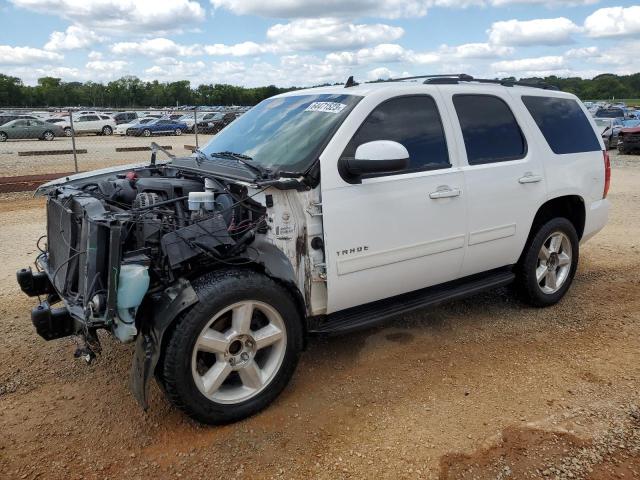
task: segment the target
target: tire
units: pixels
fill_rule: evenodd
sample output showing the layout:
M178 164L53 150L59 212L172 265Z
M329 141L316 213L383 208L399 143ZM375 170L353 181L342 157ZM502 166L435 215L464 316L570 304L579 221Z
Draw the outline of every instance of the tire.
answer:
M579 240L574 226L567 218L559 217L550 220L541 226L534 235L527 243L517 269L516 285L520 295L524 302L536 307L545 307L557 303L565 294L569 288L575 275L579 256Z
M0 142L6 142L8 138L7 134L3 132L0 132Z
M178 136L182 135L183 132L182 129L178 128L175 131L175 135Z
M43 134L43 140L50 141L52 141L55 137L54 133L50 131L45 131Z
M102 129L101 133L106 136L108 136L112 135L113 131L113 129L109 126L104 126Z
M144 129L142 133L143 136L146 137L150 137L151 135L151 131L148 129Z
M172 403L197 421L208 424L223 424L237 421L255 414L270 404L287 385L297 365L303 342L303 327L295 302L289 292L268 277L251 271L239 270L229 270L210 273L194 284L199 297L204 299L180 318L163 351L160 377L167 396ZM251 323L242 322L243 318Z
M64 127L64 132L65 136L70 137L72 136L72 129L70 127L66 127L65 129Z

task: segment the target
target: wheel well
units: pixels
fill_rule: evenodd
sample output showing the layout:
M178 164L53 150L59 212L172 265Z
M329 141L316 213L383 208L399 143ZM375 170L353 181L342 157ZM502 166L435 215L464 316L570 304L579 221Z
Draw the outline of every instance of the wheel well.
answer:
M543 204L538 210L534 218L529 236L530 239L535 234L540 226L553 218L562 217L566 218L571 221L575 228L579 239L581 239L584 231L586 211L583 199L579 196L575 195L569 195L552 199Z

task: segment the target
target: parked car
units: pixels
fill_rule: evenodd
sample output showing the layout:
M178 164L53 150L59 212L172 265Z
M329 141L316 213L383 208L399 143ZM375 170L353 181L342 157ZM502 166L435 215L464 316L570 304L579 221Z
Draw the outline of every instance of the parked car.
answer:
M110 136L116 127L115 120L107 115L96 114L96 115L88 114L90 115L81 115L73 117L73 128L77 134L96 133L94 134ZM65 133L67 136L71 136L71 125L65 127Z
M152 117L147 117L149 118L144 118L128 123L121 124L117 126L114 132L117 135L127 135L127 131L131 128L136 127L140 125L144 125L156 120L158 120Z
M575 95L541 88L485 83L466 77L451 77L448 84L392 81L296 90L265 100L227 127L191 156L155 164L155 153L149 166L119 167L71 176L41 186L36 194L47 196L48 237L45 251L37 256L38 272L19 270L18 281L25 294L63 301L56 309L45 301L33 310L32 319L38 333L47 339L81 335L79 355L91 359L97 329L106 329L122 342L136 342L130 386L139 402L146 407L150 379L156 378L171 402L201 423L226 423L239 420L266 408L290 381L308 335L344 333L378 324L399 314L515 282L517 294L528 304L540 308L556 304L567 292L577 271L580 246L606 225L609 207L610 162L599 132Z
M198 119L198 131L202 133L217 133L236 119L236 114L232 112L216 112L218 113L205 114L202 120Z
M64 132L62 128L54 124L47 123L36 119L22 119L13 120L0 126L0 143L10 139L36 139L50 141L57 137L64 136Z
M617 146L619 153L624 154L633 152L637 152L640 148L640 126L635 126L621 129L619 133Z
M140 118L137 112L119 112L112 115L112 119L113 118L117 125L128 123L132 123L136 121Z
M622 119L626 118L624 109L620 107L611 107L607 108L601 108L596 111L595 116L597 118L618 118Z
M602 137L604 141L607 148L616 148L618 140L618 136L620 131L623 127L623 121L619 118L594 118L595 122L599 129Z
M170 134L181 135L187 130L187 126L185 123L167 119L156 119L144 124L135 125L127 129L126 134L132 136L142 136L149 137L153 135L164 134Z
M179 118L177 120L186 124L189 132L193 132L195 123L195 118L194 114L186 114L184 115L183 115Z

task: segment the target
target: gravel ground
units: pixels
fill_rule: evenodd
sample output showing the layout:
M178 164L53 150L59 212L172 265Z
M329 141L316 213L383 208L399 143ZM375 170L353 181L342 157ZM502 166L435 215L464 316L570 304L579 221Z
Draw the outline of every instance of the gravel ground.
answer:
M195 134L184 134L180 136L155 136L151 138L119 136L114 135L109 137L90 135L79 136L76 140L76 149L87 149L87 154L77 154L79 170L88 170L106 167L112 165L146 161L150 159L150 152L115 152L116 147L132 147L149 146L152 141L164 146L171 146L173 154L184 155L190 153L183 145L195 145ZM19 156L18 152L62 150L72 150L71 138L55 138L52 142L33 140L11 140L0 144L0 170L3 176L14 176L61 172L70 172L74 170L74 155ZM212 136L199 134L199 146L205 145ZM159 153L159 158L163 158L163 154Z
M140 411L126 388L132 348L103 338L104 353L90 367L72 359L73 340L45 342L34 333L28 318L34 302L18 292L13 272L33 259L36 239L45 231L42 201L23 194L0 196L0 471L5 478L103 479L110 478L320 478L524 479L528 478L587 479L640 478L640 399L638 394L640 330L640 157L614 157L611 197L614 206L608 227L583 247L576 281L562 303L544 310L523 307L504 289L397 318L385 327L343 337L311 341L291 384L271 407L253 418L225 427L203 427L192 422L170 406L154 384L149 413Z

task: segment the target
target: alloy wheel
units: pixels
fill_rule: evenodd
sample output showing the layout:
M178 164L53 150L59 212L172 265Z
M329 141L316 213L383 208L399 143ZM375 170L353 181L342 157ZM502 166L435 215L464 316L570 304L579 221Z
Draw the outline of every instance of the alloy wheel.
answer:
M265 303L252 300L247 300L232 305L219 312L209 321L196 340L193 350L191 366L194 382L201 393L211 401L226 404L236 404L255 397L269 385L279 370L285 355L287 340L284 320L277 310Z
M557 231L549 235L543 244L538 255L538 260L536 270L536 278L539 288L546 294L552 294L558 291L569 277L572 261L572 249L570 240L564 233Z

